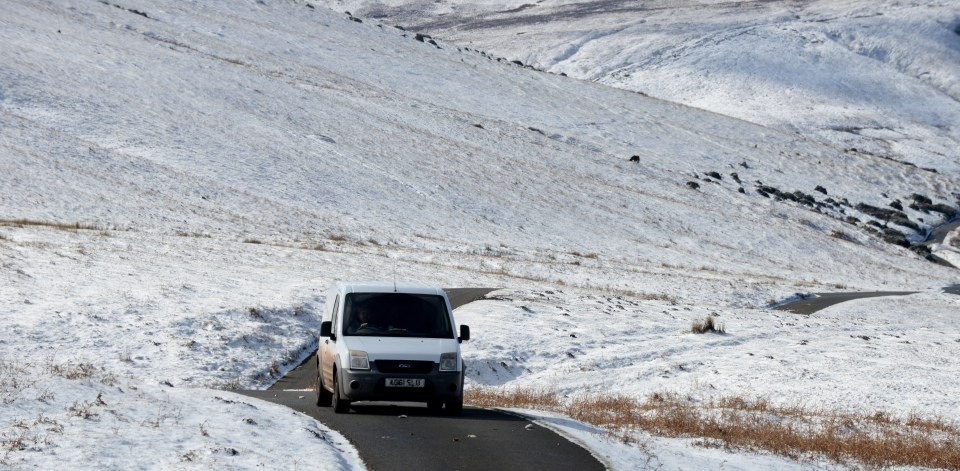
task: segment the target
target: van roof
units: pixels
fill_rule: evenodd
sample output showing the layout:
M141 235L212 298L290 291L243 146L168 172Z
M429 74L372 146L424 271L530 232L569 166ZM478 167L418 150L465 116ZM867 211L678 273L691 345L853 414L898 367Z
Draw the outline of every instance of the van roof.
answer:
M446 293L439 286L421 283L407 282L377 281L352 281L348 282L336 282L338 290L344 293L390 293L394 292L418 294L426 294L446 296Z

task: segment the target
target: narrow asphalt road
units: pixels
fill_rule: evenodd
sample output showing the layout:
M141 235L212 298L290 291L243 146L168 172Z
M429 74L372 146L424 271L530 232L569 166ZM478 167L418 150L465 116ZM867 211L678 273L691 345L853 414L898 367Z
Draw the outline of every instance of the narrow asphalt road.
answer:
M238 392L242 394L280 404L310 416L344 435L356 448L369 469L375 471L416 469L422 471L530 469L571 470L602 470L606 467L586 450L551 431L520 417L493 410L465 407L460 417L450 417L430 411L422 404L400 403L355 403L349 414L335 414L331 407L316 407L316 360L315 355L267 390ZM454 308L481 298L493 289L446 289Z
M776 309L800 314L809 315L833 305L851 300L865 298L887 296L900 296L913 294L917 292L902 291L896 292L865 292L843 293L816 293L816 297L794 301L778 307Z
M936 244L942 244L949 233L956 229L960 228L960 219L958 219L948 223L935 227L928 236L927 240L923 243L929 247ZM960 268L956 266L944 259L932 254L927 257L934 262L941 265L954 268Z
M534 470L604 470L605 466L584 449L549 430L522 418L497 411L466 407L460 417L450 417L432 412L422 405L377 403L356 404L350 414L335 414L331 408L315 406L315 391L267 391L239 391L245 395L281 404L312 417L344 435L358 450L368 469L374 471L415 469L419 471L477 471L527 469Z
M891 291L889 292L867 292L845 293L816 293L816 297L794 301L780 306L775 309L801 314L809 315L833 305L855 299L885 296L899 296L912 294L916 292L902 291ZM929 236L926 244L942 243L948 233L960 227L960 219L957 219L934 229ZM960 285L943 288L944 293L955 294L960 294ZM945 260L935 256L931 256L936 263L950 267L955 267Z
M934 228L931 232L927 239L927 243L943 243L947 235L952 231L960 228L960 218Z

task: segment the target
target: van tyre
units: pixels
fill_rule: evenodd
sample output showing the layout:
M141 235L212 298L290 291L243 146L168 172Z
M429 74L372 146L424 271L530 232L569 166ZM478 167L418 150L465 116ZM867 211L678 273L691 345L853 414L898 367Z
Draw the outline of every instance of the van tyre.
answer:
M462 414L463 406L463 397L461 396L453 401L449 401L445 403L445 411L446 415L453 416L459 416Z
M333 377L333 387L334 391L332 394L332 404L335 413L348 413L350 409L350 401L341 397L339 381L337 372L335 370Z
M316 402L317 406L326 407L330 406L333 398L333 394L325 389L322 376L319 372L318 374L317 381L317 400Z
M463 393L464 387L465 375L461 375L460 380L460 390L461 394L453 400L445 402L445 411L446 415L453 416L460 416L462 412L463 408Z

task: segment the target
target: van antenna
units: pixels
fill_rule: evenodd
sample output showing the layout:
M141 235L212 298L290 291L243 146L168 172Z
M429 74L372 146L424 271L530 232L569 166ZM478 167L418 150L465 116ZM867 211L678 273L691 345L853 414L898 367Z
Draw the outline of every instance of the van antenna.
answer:
M396 279L397 265L397 260L398 259L394 258L393 269L393 274L394 288L395 294L397 291L397 283Z

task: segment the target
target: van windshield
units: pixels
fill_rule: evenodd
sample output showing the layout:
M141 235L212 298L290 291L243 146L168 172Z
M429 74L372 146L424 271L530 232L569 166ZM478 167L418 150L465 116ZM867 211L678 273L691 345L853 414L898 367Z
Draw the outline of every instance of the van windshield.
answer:
M343 335L352 336L376 336L438 338L454 338L453 331L444 298L438 295L432 295L401 293L353 293L346 296L344 306L344 322Z

